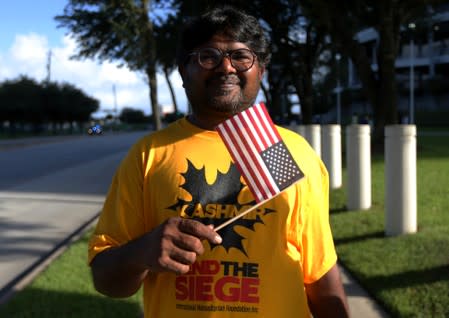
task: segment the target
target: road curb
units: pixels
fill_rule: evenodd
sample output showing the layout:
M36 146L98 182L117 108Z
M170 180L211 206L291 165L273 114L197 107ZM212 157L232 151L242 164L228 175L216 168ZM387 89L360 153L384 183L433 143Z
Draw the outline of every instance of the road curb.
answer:
M41 273L73 243L79 240L96 222L100 213L100 211L76 229L65 239L59 243L50 251L44 255L31 265L25 271L15 278L0 290L0 306L9 301L15 294L23 289L28 285Z

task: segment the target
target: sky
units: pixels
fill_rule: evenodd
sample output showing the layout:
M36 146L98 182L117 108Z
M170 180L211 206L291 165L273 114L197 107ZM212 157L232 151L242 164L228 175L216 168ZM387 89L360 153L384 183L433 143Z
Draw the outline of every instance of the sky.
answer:
M151 104L149 98L149 88L142 73L132 72L125 67L119 68L118 63L102 62L90 59L80 61L69 58L77 52L76 42L70 37L66 28L58 28L54 16L63 14L67 0L46 0L42 1L28 0L0 0L1 5L0 16L0 82L17 79L21 74L40 82L48 77L47 65L50 60L50 80L60 83L69 83L80 89L88 95L100 101L100 112L94 115L101 115L113 111L116 105L119 113L124 106L142 110L146 114L151 114ZM167 84L162 74L157 74L159 103L165 111L171 110L172 103ZM171 76L171 80L177 94L176 98L181 111L186 112L187 106L187 101L179 74L175 71Z

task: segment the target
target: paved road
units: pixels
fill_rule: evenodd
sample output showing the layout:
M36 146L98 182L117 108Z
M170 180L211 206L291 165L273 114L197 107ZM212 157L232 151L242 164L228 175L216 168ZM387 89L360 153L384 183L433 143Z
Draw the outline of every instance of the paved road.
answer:
M131 133L127 134L55 139L30 139L13 143L4 141L0 143L0 304L7 299L16 289L20 289L34 274L66 244L70 242L70 238L81 229L95 220L101 207L114 171L132 143L144 133ZM386 318L386 314L351 277L345 270L341 268L344 285L347 293L352 317L375 318Z
M11 293L11 288L61 245L77 230L96 217L101 207L114 171L132 143L142 136L144 132L75 138L57 138L50 141L31 139L18 143L19 147L0 147L0 299Z

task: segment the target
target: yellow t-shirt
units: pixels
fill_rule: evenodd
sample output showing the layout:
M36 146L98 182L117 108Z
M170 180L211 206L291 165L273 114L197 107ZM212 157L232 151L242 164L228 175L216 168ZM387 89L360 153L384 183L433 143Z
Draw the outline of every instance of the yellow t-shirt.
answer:
M281 136L304 174L304 178L241 219L219 230L224 242L218 246L205 243L205 252L185 275L176 275L172 273L150 273L144 282L144 305L145 317L157 318L168 317L198 318L255 317L310 317L303 283L313 283L327 272L337 260L328 218L328 174L322 162L303 138L291 131L278 127ZM193 218L207 224L219 225L256 202L245 184L217 132L203 130L191 124L185 119L181 119L164 129L144 137L134 145L116 172L95 231L89 245L89 262L100 252L108 248L121 245L140 236L154 228L169 217L178 216Z

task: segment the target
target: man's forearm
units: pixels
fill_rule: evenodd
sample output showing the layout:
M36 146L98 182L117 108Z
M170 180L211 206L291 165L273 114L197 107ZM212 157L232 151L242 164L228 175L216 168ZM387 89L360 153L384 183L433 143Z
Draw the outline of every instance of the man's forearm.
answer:
M141 248L142 241L138 239L116 248L111 248L102 252L95 257L91 264L93 279L96 290L105 295L112 297L128 297L134 294L140 287L144 278L146 277L148 270L141 259Z
M327 317L345 318L349 317L349 311L346 296L341 282L339 270L336 263L325 275L316 282L305 286L309 302L309 306L314 318Z
M100 253L94 258L91 264L95 287L99 292L112 297L127 297L135 293L140 287L150 269L152 273L165 272L184 274L190 270L190 266L196 261L198 255L202 255L204 251L203 239L215 244L220 244L222 240L212 227L203 224L197 221L178 217L168 219L148 233L122 246L110 249Z

